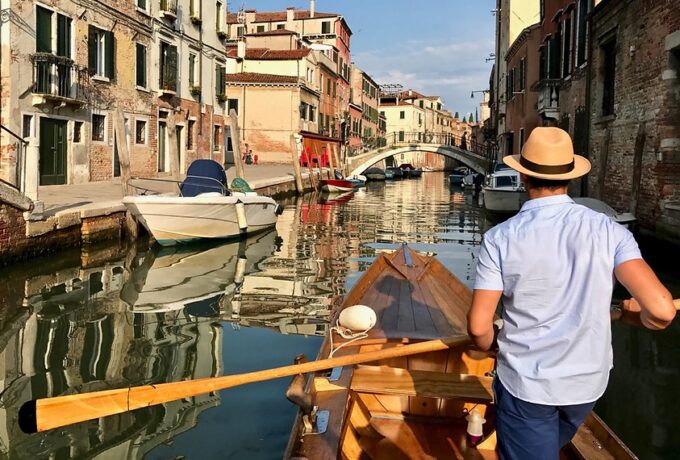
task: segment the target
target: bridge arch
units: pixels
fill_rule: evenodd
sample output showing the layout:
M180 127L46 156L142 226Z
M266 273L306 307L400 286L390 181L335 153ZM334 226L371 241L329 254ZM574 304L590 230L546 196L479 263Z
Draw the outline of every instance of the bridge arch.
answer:
M487 171L488 159L483 156L467 151L455 146L447 145L431 145L422 144L418 145L412 145L379 151L369 152L363 155L350 159L350 168L349 177L356 175L361 174L376 163L390 157L404 153L419 152L426 152L438 154L459 161L479 173L483 174Z

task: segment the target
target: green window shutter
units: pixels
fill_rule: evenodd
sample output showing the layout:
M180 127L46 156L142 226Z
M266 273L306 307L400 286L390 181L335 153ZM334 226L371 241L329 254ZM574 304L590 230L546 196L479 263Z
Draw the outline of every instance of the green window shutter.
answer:
M146 77L147 73L146 68L146 48L140 44L136 44L136 82L137 86L146 88L147 84Z
M169 89L173 91L177 91L177 81L178 59L177 47L171 45L167 47L167 53L165 65L165 81Z
M58 14L57 17L57 55L69 58L71 57L71 19L65 16Z
M52 12L38 6L36 9L36 52L43 52L52 53L52 48L51 40L52 36Z
M96 36L97 30L94 26L90 25L88 27L88 67L90 75L94 75L96 72Z
M194 78L195 72L195 59L194 55L190 55L189 60L189 80L190 86L195 86L195 82Z
M115 38L113 32L107 31L105 33L104 31L105 39L106 58L105 61L106 67L105 72L107 77L112 80L115 78Z

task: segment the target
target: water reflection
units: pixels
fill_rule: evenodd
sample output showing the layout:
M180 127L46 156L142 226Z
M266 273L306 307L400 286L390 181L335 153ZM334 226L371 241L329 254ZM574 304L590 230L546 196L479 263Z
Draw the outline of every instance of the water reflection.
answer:
M475 257L484 231L489 227L473 195L450 189L445 175L426 172L421 179L369 184L352 194L333 196L310 194L287 204L274 232L259 234L239 242L163 249L140 246L110 246L81 252L66 252L52 258L19 266L0 272L0 358L0 455L16 458L93 458L100 455L115 458L227 458L280 459L296 410L284 398L286 379L235 388L31 436L22 435L16 424L17 411L24 401L40 397L251 371L289 364L299 352L314 358L326 331L329 311L381 251L390 250L405 240L418 250L436 253L443 264L469 285L473 282ZM621 435L636 436L630 422L622 422L620 396L635 384L632 375L644 376L647 386L624 416L631 420L634 409L657 419L648 438L637 438L661 453L678 441L671 426L679 420L669 413L661 393L678 385L677 336L656 336L652 342L643 334L614 330L616 362L609 393L614 396L603 399L603 416Z

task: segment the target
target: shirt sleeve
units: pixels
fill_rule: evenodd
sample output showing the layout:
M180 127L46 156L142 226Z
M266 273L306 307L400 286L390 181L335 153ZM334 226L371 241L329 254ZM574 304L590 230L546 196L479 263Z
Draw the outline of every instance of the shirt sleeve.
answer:
M626 228L619 224L614 224L614 232L617 244L616 246L614 258L614 268L625 262L636 259L643 259L637 243L632 233Z
M485 237L482 243L477 261L476 274L474 289L478 289L503 291L503 281L500 266L500 254L497 246L490 239Z

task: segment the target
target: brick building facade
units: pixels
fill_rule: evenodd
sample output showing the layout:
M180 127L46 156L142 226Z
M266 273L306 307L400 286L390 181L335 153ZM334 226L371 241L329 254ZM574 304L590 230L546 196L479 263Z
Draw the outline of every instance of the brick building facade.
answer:
M588 188L591 195L604 200L618 210L634 212L644 227L663 232L674 238L680 237L680 8L675 0L637 0L633 1L605 0L594 11L592 18L591 65L591 94L589 106L590 124L590 147L593 166Z

